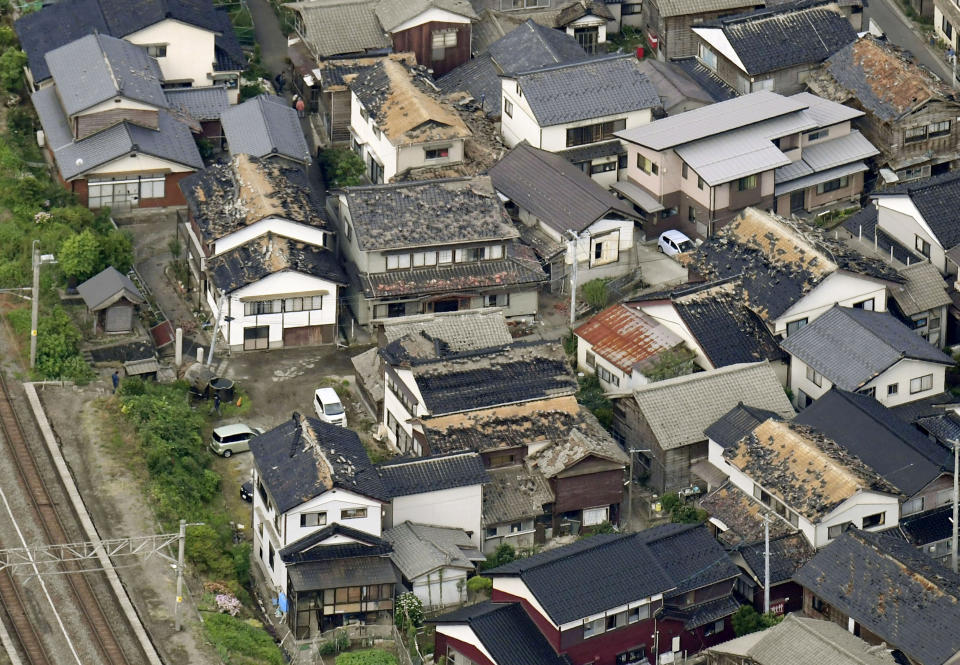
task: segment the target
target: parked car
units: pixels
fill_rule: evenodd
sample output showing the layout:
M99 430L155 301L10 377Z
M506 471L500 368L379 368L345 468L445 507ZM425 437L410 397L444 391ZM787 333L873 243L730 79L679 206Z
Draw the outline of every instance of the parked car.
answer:
M253 485L252 481L247 481L242 483L240 487L240 495L242 500L246 502L253 502Z
M337 393L333 388L325 387L315 390L314 403L315 410L319 419L330 424L347 427L347 417L342 402Z
M237 424L225 425L214 429L210 445L210 449L217 454L227 458L236 453L248 451L250 439L264 432L263 428L252 428L245 424Z
M664 232L659 236L658 245L658 250L668 256L672 256L693 250L695 246L692 240L687 236L681 232L676 230L669 230Z

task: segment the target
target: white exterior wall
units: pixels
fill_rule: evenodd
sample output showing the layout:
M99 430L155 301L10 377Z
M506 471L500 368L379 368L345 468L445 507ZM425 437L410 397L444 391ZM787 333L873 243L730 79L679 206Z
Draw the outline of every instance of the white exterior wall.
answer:
M599 355L595 355L595 365L599 365L619 379L619 385L602 379L598 375L598 381L606 393L618 394L630 392L635 387L648 383L647 379L638 373L633 373L637 378L637 384L633 385L631 374L624 372ZM586 352L594 352L591 344L578 335L577 340L577 359L578 369L587 374L596 374L595 368L588 366L586 362Z
M154 111L159 110L157 106L138 101L121 96L107 100L85 109L71 117L81 117L87 115L110 111L117 109L130 110L141 110ZM120 100L119 102L114 100Z
M696 356L695 363L704 370L716 369L709 360L693 335L680 318L676 310L670 302L661 303L642 303L641 311L666 327L683 340L689 349L695 352Z
M482 543L482 484L467 486L429 492L427 487L423 493L393 498L392 504L393 524L401 524L406 521L438 526L462 529L470 534L471 541L479 548Z
M511 117L504 111L501 115L501 133L505 143L511 148L526 139L533 147L542 148L542 132L525 98L518 94L516 79L501 77L502 112L505 107L505 101L513 103L513 112Z
M215 36L213 32L171 19L167 19L124 37L126 41L143 46L167 44L166 57L157 58L163 76L166 81L176 81L191 80L195 87L211 86L215 60Z
M254 283L241 288L230 294L228 312L235 320L223 324L220 331L231 347L243 347L243 329L247 327L260 326L269 326L269 340L271 347L282 342L284 328L336 324L338 287L334 283L315 277L293 272L282 272L272 274ZM298 292L315 294L323 291L322 309L297 312L285 312L270 314L245 316L243 300L265 300L276 294L283 294L283 297L297 297ZM218 308L214 305L211 310L216 314Z
M945 375L946 367L943 365L910 359L903 359L865 385L864 388L875 388L877 400L888 407L892 407L929 397L945 391ZM918 378L932 373L932 388L928 390L911 394L910 389L911 379ZM897 393L888 396L888 386L894 384L898 386Z
M417 399L417 403L414 408L417 413L410 413L387 385L387 377L384 375L384 399L383 424L388 432L388 439L396 448L397 442L395 434L389 427L387 414L390 413L408 436L413 437L413 426L408 421L415 417L426 415L427 411L411 370L398 367L393 367L402 382L413 392ZM402 519L395 518L395 523L401 523ZM410 521L423 522L422 520L415 518Z
M417 578L411 582L413 593L422 601L425 608L438 608L462 603L466 600L467 594L466 585L467 571L460 568L444 567Z
M934 8L933 25L937 38L948 44L952 48L956 49L957 45L958 33L959 26L954 24L952 37L947 36L943 29L943 22L944 16L939 7L934 3Z
M439 22L467 24L471 22L468 17L445 10L437 8L430 8L425 11L399 25L392 30L390 34L395 34L418 26L430 22Z
M788 385L794 394L795 406L799 406L799 395L798 391L801 390L812 400L816 400L824 394L832 387L832 383L824 377L821 380L821 386L818 386L811 381L807 379L806 374L807 367L806 363L791 355L789 369L789 381Z
M708 438L708 460L710 464L728 476L736 469L725 460L723 456L724 449L720 444L713 440Z
M806 318L811 322L824 313L836 304L851 308L854 304L870 299L874 299L874 311L881 312L887 311L887 286L881 281L842 271L836 271L828 276L819 284L793 305L774 321L774 335L785 335L787 323Z
M385 134L381 130L379 139L373 129L375 125L372 115L365 121L360 112L362 105L355 93L351 92L351 131L355 139L363 145L363 161L368 164L371 153L383 167L384 175L384 182L390 182L398 170L398 161L397 148L390 143Z
M88 178L126 174L170 173L193 172L194 168L142 153L137 153L134 158L127 155L98 166L80 177Z
M822 519L816 526L816 532L814 546L818 548L825 546L832 540L828 535L829 527L840 525L850 522L857 528L862 528L863 518L881 512L885 513L884 524L868 530L875 531L897 526L899 519L899 501L896 497L869 491L859 492L836 508Z
M548 614L537 599L520 578L514 577L503 577L497 576L492 578L493 590L502 592L527 601L533 609L537 611L546 622L558 630L560 627L551 620Z
M652 120L652 114L650 109L641 109L627 113L621 113L593 118L586 120L546 127L542 128L542 145L537 146L552 152L560 151L569 149L566 143L567 129L591 125L599 123L621 119L626 119L626 130L647 124Z
M464 158L464 138L432 141L420 144L403 146L397 149L397 172L402 172L408 169L426 166L436 167L461 163ZM426 150L438 147L448 147L448 158L426 160Z
M877 224L882 230L909 249L914 249L916 245L916 240L918 236L930 243L930 262L946 276L954 271L946 260L945 251L917 208L907 196L881 196L876 201L878 212Z
M441 623L436 625L436 632L447 636L451 638L472 646L479 650L491 663L497 663L497 661L489 652L473 631L468 625L456 624L445 624ZM446 654L439 654L438 657L442 656L446 656Z
M269 217L216 240L214 244L214 255L218 255L235 248L269 232L297 241L320 247L325 246L327 232L317 228L276 217Z
M607 37L607 25L606 20L592 15L587 15L569 24L566 28L566 34L575 38L575 28L590 27L598 27L598 44L606 43Z

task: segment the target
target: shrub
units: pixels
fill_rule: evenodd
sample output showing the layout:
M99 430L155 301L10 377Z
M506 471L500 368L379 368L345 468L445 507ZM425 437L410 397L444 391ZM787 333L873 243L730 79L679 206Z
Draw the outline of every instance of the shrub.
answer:
M337 188L363 184L366 170L364 162L351 150L331 148L321 151L318 157L318 164L321 169L327 188Z
M395 623L400 630L404 631L409 627L418 627L423 624L424 614L422 601L412 592L406 592L399 595L396 600L395 617Z
M43 378L72 380L82 383L88 381L94 376L92 371L79 353L79 346L82 339L81 334L63 308L58 305L51 309L43 311L38 321L36 374ZM27 308L9 311L8 319L16 334L23 340L25 345L29 343L31 320L31 313Z
M471 578L467 581L467 588L469 593L473 595L490 592L492 589L492 579L478 575Z
M587 374L579 378L579 389L576 397L578 402L588 408L605 428L609 429L612 425L613 417L612 403L605 393L596 375Z
M59 248L58 257L60 270L67 277L82 282L97 273L102 261L102 251L99 239L90 229L86 229L81 232L66 239Z
M283 654L271 637L258 622L248 622L228 614L212 614L205 618L204 627L208 637L214 645L222 659L227 663L249 663L256 662L268 665L284 665Z
M7 92L16 93L22 89L24 80L23 73L23 68L27 62L27 56L22 50L15 48L9 48L0 55L0 83Z
M597 525L584 527L579 538L580 539L588 538L596 535L617 533L616 529L612 523L608 521L605 521Z
M607 284L609 280L598 278L585 283L581 288L583 300L596 309L602 309L608 304L609 294Z
M743 605L731 617L732 626L737 637L762 630L778 624L782 621L783 617L771 613L759 614L751 605Z
M378 649L369 649L360 651L341 654L335 659L335 665L397 665L397 660L394 655L386 651Z
M675 493L666 493L661 498L661 505L664 511L669 513L672 522L679 523L699 523L705 521L709 514L704 510L683 503L682 499Z
M485 561L479 563L479 571L488 570L513 561L517 558L515 548L508 544L500 544L493 553L488 554Z

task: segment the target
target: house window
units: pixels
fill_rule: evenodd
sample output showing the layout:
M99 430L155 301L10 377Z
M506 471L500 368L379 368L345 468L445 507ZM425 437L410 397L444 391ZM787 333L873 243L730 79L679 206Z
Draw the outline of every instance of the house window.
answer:
M906 515L922 512L924 508L924 497L921 496L904 502L901 507L901 514L905 516Z
M774 86L774 79L770 78L771 79L764 79L752 82L751 85L751 92L754 92L764 90L772 91Z
M541 5L542 0L504 0L502 7L504 9L525 9L534 8L542 6L549 6L549 2L545 2Z
M832 192L847 187L849 183L849 179L847 175L842 177L825 182L817 185L817 193L822 194Z
M811 601L811 605L813 610L821 614L827 614L828 605L821 599L813 594Z
M688 221L691 222L696 222L696 208L693 206L689 206L688 209Z
M497 453L493 454L490 454L486 461L489 468L497 468L511 465L517 463L517 458L516 453Z
M931 248L930 243L920 236L916 234L915 239L915 249L927 258L931 258L930 249Z
M737 190L741 192L753 190L757 187L757 175L754 174L737 180Z
M890 396L897 395L899 388L899 383L894 383L887 386L887 395Z
M505 307L509 306L509 294L489 294L484 297L484 307Z
M514 522L510 524L510 533L519 533L522 529L522 522Z
M472 248L459 249L455 250L454 258L457 263L482 261L492 259L493 247L476 247ZM502 253L502 247L498 250ZM495 258L500 258L502 254L501 255Z
M643 6L642 3L626 3L622 5L621 16L634 15L641 14Z
M953 25L947 20L946 16L942 16L941 29L947 40L952 40Z
M661 219L667 219L678 214L678 206L673 207L664 209L660 214Z
M931 390L933 386L933 374L928 374L917 378L911 379L910 384L910 394L914 394L926 391Z
M450 29L446 30L432 31L432 50L431 57L433 61L437 61L444 60L446 55L446 49L457 47L457 33L456 29Z
M840 536L847 527L851 525L851 522L845 522L838 525L828 527L828 538L832 540Z
M409 254L395 254L386 256L387 262L387 270L408 269L411 265L411 259Z
M787 323L786 328L786 335L788 336L797 332L797 331L808 323L808 318L803 318Z
M594 368L596 364L595 355L592 351L587 351L585 355L585 362L588 367Z
M721 633L724 630L725 624L723 619L715 621L713 624L708 625L704 627L704 636L709 636Z
M645 604L637 607L633 608L628 611L628 623L635 623L650 617L650 604Z
M263 300L261 301L250 301L244 303L244 315L249 316L270 314L280 311L280 301L268 300Z
M503 245L493 245L487 247L487 259L494 260L503 258L503 252L504 248Z
M601 365L596 366L597 375L600 380L615 386L619 386L619 377L613 374Z
M592 240L593 244L593 251L591 257L591 266L604 265L618 261L619 257L619 232L614 232Z
M584 621L583 628L583 637L586 639L604 633L605 621L603 617L590 621Z
M271 570L273 570L275 561L275 554L274 550L272 546L272 542L268 542L268 563Z
M413 267L435 266L437 262L437 255L436 251L427 251L425 252L415 252L413 255Z
M927 126L922 126L906 129L904 132L904 143L908 143L921 141L927 139Z
M637 158L637 167L647 174L658 175L659 171L658 165L645 157L644 155L638 153Z
M345 509L341 510L341 519L345 520L350 519L361 519L367 517L367 508L359 508Z
M872 398L876 398L876 387L870 387L862 389L855 391L858 393Z
M822 387L822 380L823 378L821 374L808 365L806 368L806 377L808 381L809 381L818 387Z
M688 164L684 162L682 165L682 178L687 180L688 176Z
M498 532L497 527L488 527L485 531L485 536L488 538L493 538L497 536Z
M610 121L578 127L570 128L566 129L566 143L567 147L573 147L614 138L614 132L624 130L626 122L624 119Z
M438 250L438 264L447 264L452 263L452 257L453 255L452 250Z
M885 512L881 512L876 514L865 516L862 522L862 528L865 529L883 525L885 522Z
M574 36L578 43L585 52L592 55L597 53L598 43L598 27L590 27L588 28L574 28Z
M319 296L313 296L283 299L283 312L294 312L314 310L318 310L323 309L323 295Z
M704 65L712 70L716 71L717 67L717 55L709 47L702 43L699 44L698 53L699 58Z
M627 612L620 612L615 614L609 615L606 618L606 631L611 631L626 625L627 623Z
M829 128L825 128L815 131L811 132L806 135L807 140L812 142L821 139L829 137Z
M860 301L853 304L853 308L855 308L870 311L874 311L875 307L875 302L873 298L871 298L866 300Z
M449 146L444 146L431 149L427 149L425 152L425 160L432 160L445 159L449 157Z
M928 126L928 136L932 138L935 137L944 136L950 134L950 120L933 123Z
M309 513L300 513L300 527L313 527L326 525L327 521L327 517L326 512L313 512Z
M925 317L920 317L912 319L912 328L917 329L923 328L927 326L928 319Z
M633 665L638 664L646 660L645 646L638 646L628 651L621 653L616 656L616 665Z
M157 58L166 57L167 53L167 44L158 44L154 45L146 45L147 54L151 57Z
M610 161L597 164L590 164L590 175L614 171L617 169L617 161Z
M513 118L513 105L511 101L505 98L504 99L504 113L509 117Z
M474 661L468 658L451 647L448 647L446 661L448 665L475 665Z
M697 181L697 185L698 189L703 190L704 188L705 182L702 177L701 178L698 174Z

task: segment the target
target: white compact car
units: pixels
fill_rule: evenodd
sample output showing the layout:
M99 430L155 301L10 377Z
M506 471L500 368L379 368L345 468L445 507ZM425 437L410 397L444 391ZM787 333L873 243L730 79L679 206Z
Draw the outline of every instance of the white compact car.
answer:
M681 253L692 251L695 247L693 241L687 236L681 232L676 230L669 230L664 232L659 236L658 245L658 250L668 256L674 256Z
M333 388L325 387L316 389L314 399L314 407L318 418L323 421L331 424L346 427L347 425L347 417L342 402L337 393Z

